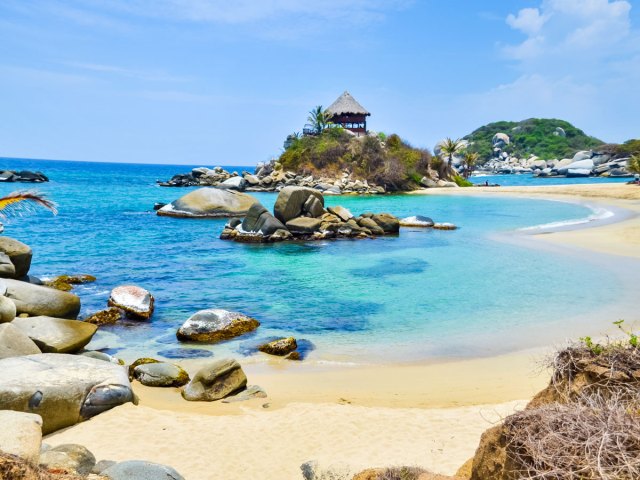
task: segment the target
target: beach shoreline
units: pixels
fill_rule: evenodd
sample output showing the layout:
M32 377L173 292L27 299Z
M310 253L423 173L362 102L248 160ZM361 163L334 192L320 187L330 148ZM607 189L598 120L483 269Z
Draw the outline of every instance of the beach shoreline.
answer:
M548 383L548 373L541 365L556 345L495 356L400 365L342 366L298 364L277 360L243 366L251 384L258 384L268 392L268 398L230 404L183 401L177 389L156 389L134 384L140 406L125 405L46 438L45 442L55 445L72 442L84 444L99 457L117 460L135 457L172 465L187 478L260 478L267 479L300 478L299 465L305 461L316 460L324 465L347 463L354 469L399 464L418 465L440 473L452 474L474 453L481 433L505 416L525 406L528 400ZM533 248L570 248L635 259L640 257L640 188L625 184L427 190L413 193L428 195L501 195L596 204L626 213L561 231L520 235ZM210 443L215 436L225 444L211 456L225 465L210 463ZM192 374L202 360L178 362ZM243 461L242 448L251 449L251 462ZM124 432L124 438L115 439L115 432Z

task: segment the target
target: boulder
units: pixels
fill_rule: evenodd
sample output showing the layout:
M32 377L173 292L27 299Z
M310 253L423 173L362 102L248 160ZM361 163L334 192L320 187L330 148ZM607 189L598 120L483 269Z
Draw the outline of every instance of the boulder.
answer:
M82 475L87 475L91 472L96 463L96 457L85 447L78 444L64 444L51 448L42 453L40 457L40 464L49 470L61 470Z
M97 325L99 326L102 325L114 324L125 317L125 312L119 308L114 307L110 307L106 309L95 313L84 319L85 322Z
M399 232L400 224L399 220L394 216L390 214L386 213L381 213L379 214L375 214L371 217L374 222L387 234Z
M90 342L97 329L96 325L74 320L62 319L45 316L36 316L38 317L17 318L11 323L25 334L45 353L73 353L77 352Z
M304 207L308 199L312 196L316 198L324 209L324 199L321 193L314 189L304 187L288 186L280 191L276 200L274 208L274 216L283 223L287 223L288 221L304 214Z
M566 172L566 176L570 178L581 177L588 177L592 174L590 169L578 169L568 168Z
M256 186L260 183L260 179L256 176L248 173L244 173L243 177L247 183L248 184L252 186Z
M50 280L45 283L46 285L56 289L64 291L68 291L72 290L73 286L81 284L91 283L96 281L96 277L86 274L81 274L79 275L61 275Z
M457 225L450 223L434 223L433 228L439 230L453 230L457 229Z
M177 333L178 340L186 341L217 342L233 338L255 330L260 324L257 320L240 313L219 309L202 310L191 316L179 329Z
M246 215L252 204L257 203L257 199L249 195L239 192L231 190L208 187L204 187L191 192L163 207L157 211L158 215L163 216L207 218L232 217L240 217Z
M111 480L185 480L183 476L179 474L176 470L169 466L144 461L133 460L118 463L103 470L100 474Z
M25 313L31 316L49 316L63 318L76 318L80 310L80 299L76 295L47 287L10 279L4 279L7 287L6 297L12 300L16 307L17 314Z
M589 172L594 169L595 165L591 159L586 159L579 161L575 161L567 165L562 165L556 168L561 175L566 175L569 170L588 170Z
M339 206L335 206L331 207L328 207L328 211L339 218L344 222L346 222L350 219L354 217L352 213L347 209L343 207Z
M428 177L424 176L420 181L421 185L427 188L432 188L437 187L437 182L432 179Z
M497 133L493 136L492 140L492 143L494 147L501 148L505 148L503 147L510 144L510 138L507 134L503 133Z
M400 220L400 226L411 227L433 227L434 222L431 218L419 215L417 216L413 216L404 218Z
M7 297L0 295L0 324L3 323L10 322L16 317L17 311L15 303Z
M591 159L593 155L593 151L579 151L574 155L573 160L573 162L580 162L582 161Z
M64 354L46 354L0 359L0 408L39 414L43 420L43 433L46 434L75 424L116 406L133 400L133 393L124 367L88 357Z
M42 419L40 415L9 410L0 410L0 446L0 451L20 457L33 465L37 465L40 453L42 438Z
M10 257L4 252L0 252L0 278L15 278L15 271L16 273L15 267L11 261Z
M37 346L21 329L11 323L0 324L0 359L21 356L41 353L40 349Z
M286 224L286 228L293 234L309 234L318 231L322 223L322 220L316 218L306 217L300 217L289 220Z
M190 401L215 401L226 397L245 388L247 381L246 376L238 362L233 359L221 359L207 364L200 369L182 392L183 398Z
M135 286L120 286L112 290L108 302L108 306L118 308L124 311L129 317L139 319L149 319L153 313L154 309L154 297L145 289Z
M384 231L372 218L366 217L358 218L357 223L359 226L364 228L370 231L374 235L384 235Z
M233 403L242 401L246 401L258 398L266 398L267 396L266 392L261 387L256 385L252 385L243 390L235 395L231 395L223 399L221 403Z
M255 203L251 207L241 225L242 232L259 233L264 236L272 236L276 231L281 229L286 230L286 227L267 210L264 206L259 203Z
M14 267L15 272L12 276L2 277L9 278L21 278L27 275L31 264L32 254L31 248L25 244L12 238L4 236L0 236L0 251L8 256Z
M237 176L236 177L232 177L225 180L218 185L217 186L218 188L231 190L242 191L246 188L247 182L243 177Z
M259 346L258 349L260 351L272 355L280 356L284 356L297 349L297 343L294 337L289 337L287 338L281 338Z
M133 363L128 366L128 373L130 381L134 378L134 374L135 368L141 365L157 363L160 363L160 361L153 358L147 357L137 358Z
M134 377L144 385L152 387L181 387L189 382L189 374L179 366L167 363L158 362L156 363L150 363L139 365L133 371Z

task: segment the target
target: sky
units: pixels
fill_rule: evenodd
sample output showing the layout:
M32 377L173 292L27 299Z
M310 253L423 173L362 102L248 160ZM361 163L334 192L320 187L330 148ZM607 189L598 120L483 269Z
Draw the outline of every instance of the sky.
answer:
M372 130L398 134L415 146L431 148L443 137L461 137L489 122L537 117L563 119L609 143L640 137L640 0L333 0L311 1L287 0L0 0L0 156L51 159L143 163L222 165L252 165L279 155L286 135L303 129L309 111L316 105L328 106L346 89L372 114L367 125Z

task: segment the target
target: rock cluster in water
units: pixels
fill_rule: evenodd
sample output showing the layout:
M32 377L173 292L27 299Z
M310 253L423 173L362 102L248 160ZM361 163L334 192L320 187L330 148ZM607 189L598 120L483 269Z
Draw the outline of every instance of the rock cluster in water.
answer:
M591 150L577 152L572 158L543 160L533 155L526 159L518 158L510 155L506 150L511 141L506 133L497 133L493 138L493 156L478 172L501 174L532 174L538 177L586 177L593 176L617 178L633 176L627 168L628 158L615 158L609 154Z
M11 182L30 183L40 183L49 182L49 178L41 172L21 171L14 171L7 170L3 171L0 171L0 182L13 183Z
M244 242L275 242L296 239L311 239L316 240L336 238L366 238L399 233L400 222L396 217L387 213L365 213L357 217L344 207L337 206L325 208L324 197L320 192L312 188L288 186L280 191L275 204L273 215L259 203L253 204L243 220L233 219L225 227L219 238Z
M243 171L240 175L235 172L230 173L219 167L211 169L204 167L194 168L190 173L174 175L169 181L158 182L160 186L171 187L208 186L239 191L269 192L278 191L287 186L296 186L312 188L324 193L337 195L344 194L383 194L387 192L384 187L372 184L364 180L356 179L350 171L343 171L331 178L325 176L301 175L291 171L284 171L279 163L274 160L267 163L259 163L253 173Z

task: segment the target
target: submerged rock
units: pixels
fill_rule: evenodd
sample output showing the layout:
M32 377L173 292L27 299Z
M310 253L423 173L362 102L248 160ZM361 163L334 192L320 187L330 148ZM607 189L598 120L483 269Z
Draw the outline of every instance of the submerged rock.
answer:
M413 216L404 218L400 220L400 226L411 227L434 227L434 222L431 218L419 215L417 216Z
M25 282L9 279L4 280L7 287L6 297L12 300L16 306L17 314L25 313L31 316L48 316L62 318L70 318L75 319L80 311L80 299L75 295L50 288Z
M171 467L155 463L143 461L132 460L118 463L103 470L100 474L111 480L186 480L176 470Z
M281 338L259 346L258 349L260 351L272 355L280 356L284 356L288 354L297 349L297 343L294 337L290 337L286 338Z
M83 356L45 353L20 357L8 358L0 360L0 408L38 414L43 418L43 433L47 434L59 429L75 424L116 406L133 400L133 393L124 368L114 364Z
M0 359L28 355L41 353L41 352L37 345L19 328L11 323L0 324Z
M153 313L154 309L154 297L145 289L135 286L120 286L112 290L108 302L109 307L116 307L122 310L129 316L133 318L145 319L149 319Z
M110 307L106 309L95 313L84 319L85 322L97 325L105 325L114 324L125 317L125 313L122 309L115 307Z
M45 285L62 291L71 291L74 285L84 284L94 282L96 281L96 277L86 274L82 274L80 275L62 275L55 278L51 280L46 282Z
M209 309L207 310L202 310L191 316L179 329L177 333L178 340L185 341L217 342L233 338L255 330L260 324L257 320L238 312L233 312L221 309Z
M457 229L457 226L451 223L435 223L433 226L434 229L443 230L453 230Z
M182 392L183 398L190 401L215 401L226 397L245 388L247 381L246 376L238 362L233 359L223 359L206 364L200 369Z
M9 454L15 455L25 460L33 465L37 465L40 454L42 435L42 419L39 415L8 410L0 410L0 446L0 451ZM2 477L2 473L0 470L0 478L12 478L10 477Z
M80 350L91 341L91 339L97 330L97 326L76 320L62 319L45 316L36 316L38 317L17 318L11 323L29 337L45 353L74 353Z
M158 210L157 214L161 216L188 217L212 218L242 216L245 215L253 204L259 202L255 198L249 195L231 190L226 190L206 187L193 191L163 207Z

